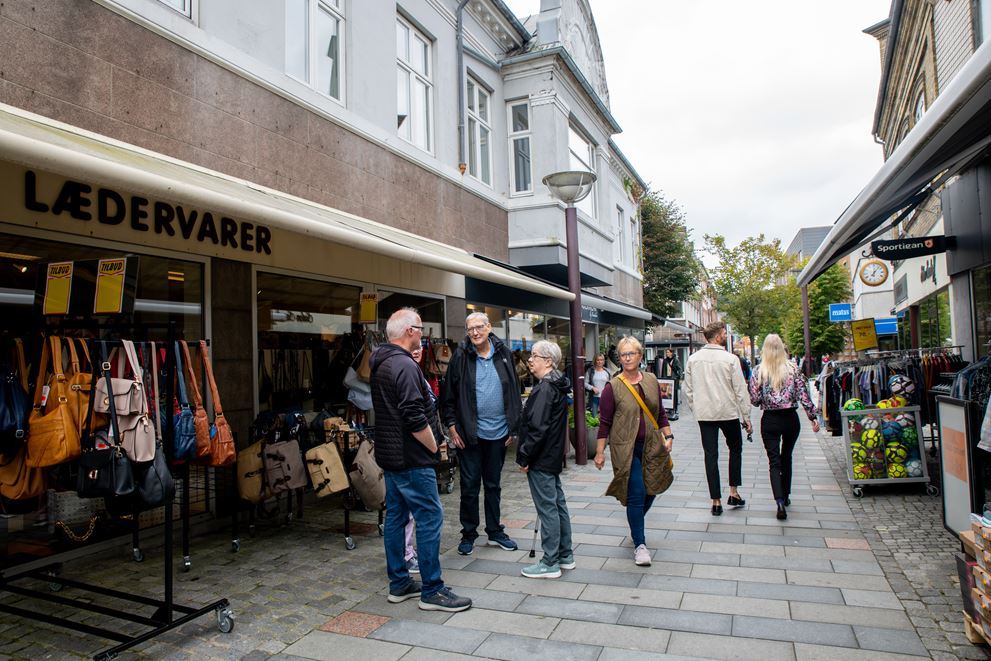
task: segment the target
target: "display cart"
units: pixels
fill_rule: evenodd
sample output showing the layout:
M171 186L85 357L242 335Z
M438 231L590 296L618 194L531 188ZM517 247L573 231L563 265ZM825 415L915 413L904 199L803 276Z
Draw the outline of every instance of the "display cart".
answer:
M349 485L351 481L350 470L356 456L358 446L362 439L367 438L374 441L374 429L370 427L365 427L360 429L340 430L328 430L328 440L336 445L344 462L344 466L348 473ZM351 514L352 510L362 509L368 511L367 507L361 500L352 485L347 490L343 492L345 548L350 551L357 547L351 532ZM377 529L379 536L384 536L384 510L380 509L377 513Z
M938 495L939 489L931 483L923 450L924 441L919 405L893 408L873 408L841 411L844 443L846 451L847 476L854 496L863 497L863 486L919 483L927 485L926 490L931 495Z

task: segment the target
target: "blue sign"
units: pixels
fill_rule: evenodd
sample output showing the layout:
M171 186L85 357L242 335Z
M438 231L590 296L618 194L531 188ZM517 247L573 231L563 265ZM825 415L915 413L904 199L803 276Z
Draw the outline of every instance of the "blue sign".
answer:
M875 329L877 335L886 335L897 334L898 330L897 326L898 322L898 317L882 317L880 318L875 318Z
M851 304L829 304L829 321L834 323L843 322L847 322L852 320L852 308Z

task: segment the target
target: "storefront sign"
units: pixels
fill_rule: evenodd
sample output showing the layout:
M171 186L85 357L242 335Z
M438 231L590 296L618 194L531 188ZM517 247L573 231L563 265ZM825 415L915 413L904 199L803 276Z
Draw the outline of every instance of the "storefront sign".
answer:
M50 263L47 268L46 281L42 307L44 315L68 315L73 271L73 262Z
M852 308L851 304L829 304L829 321L833 323L846 322L851 321L852 317Z
M875 331L877 335L888 335L897 334L898 330L897 327L898 321L898 317L879 317L875 319Z
M874 318L858 320L852 322L852 328L853 342L855 351L861 351L878 347Z
M894 276L896 284L895 303L899 310L903 310L909 306L918 304L924 299L949 285L950 281L947 269L947 253L941 253L907 259L896 264L894 271ZM916 240L940 237L944 230L944 222L940 218L932 228L933 237L920 237ZM905 277L904 292L898 290L898 285Z
M359 324L372 324L377 323L377 293L373 292L362 292L360 297Z
M876 257L889 261L900 260L946 252L950 248L955 246L955 237L938 235L895 240L875 241L871 242L871 250Z
M120 314L123 310L126 257L114 259L103 259L98 262L93 310L94 314Z
M599 323L600 319L599 309L586 305L582 305L582 314L581 312L582 321L594 323Z
M268 227L222 216L217 220L211 212L192 209L162 201L153 201L137 195L126 195L108 188L95 188L88 184L66 179L53 199L40 199L37 174L28 169L24 176L24 208L29 211L57 216L66 215L76 220L113 226L125 224L136 232L151 232L206 243L254 253L272 254L271 242L272 234Z

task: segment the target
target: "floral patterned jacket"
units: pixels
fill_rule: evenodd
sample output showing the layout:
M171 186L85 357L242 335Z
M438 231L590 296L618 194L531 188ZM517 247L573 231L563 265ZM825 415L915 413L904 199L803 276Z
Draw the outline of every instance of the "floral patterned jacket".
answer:
M761 384L759 380L760 367L754 371L749 382L749 393L752 404L764 410L775 410L797 408L799 404L804 408L810 420L815 420L818 412L810 396L806 379L797 367L792 366L791 372L786 378L780 390L773 389L769 383Z

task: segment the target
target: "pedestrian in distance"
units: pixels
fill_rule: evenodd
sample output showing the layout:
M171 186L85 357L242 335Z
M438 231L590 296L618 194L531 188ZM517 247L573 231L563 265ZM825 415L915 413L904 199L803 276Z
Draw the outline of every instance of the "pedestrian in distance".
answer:
M590 394L589 401L589 409L593 417L598 417L602 390L608 382L610 377L608 370L605 367L605 356L602 354L597 354L594 358L593 363L586 372L585 387Z
M536 382L524 406L516 461L526 475L538 517L543 555L540 561L521 570L523 576L529 578L560 578L563 569L575 569L570 517L560 477L563 466L568 420L567 400L571 385L570 380L557 369L562 357L561 350L555 343L541 340L533 345L528 363Z
M749 390L751 403L763 410L760 432L768 459L770 481L777 508L777 519L784 521L787 517L786 507L790 504L790 495L792 472L792 454L800 432L800 424L797 409L800 404L811 421L813 432L819 432L818 412L809 394L807 380L796 365L788 359L783 342L777 334L770 334L764 340L762 354L762 361L750 379Z
M376 420L375 459L383 470L386 488L386 513L383 536L389 585L388 602L397 603L419 597L419 609L457 612L471 608L472 600L458 596L444 585L441 575L439 551L443 514L438 492L435 468L439 460L439 443L443 438L432 393L412 355L421 344L423 326L419 315L414 308L403 308L390 316L386 326L387 343L376 348L371 357L371 385L373 405ZM404 555L406 526L411 514L416 523L416 543L422 583L411 578Z
M746 501L739 495L738 488L742 482L742 443L741 424L749 435L752 431L749 394L738 357L728 352L725 348L727 334L725 322L717 321L707 325L702 331L707 344L690 356L685 367L684 395L699 424L705 459L705 469L710 497L712 501L711 513L715 516L722 515L718 444L718 434L722 430L729 452L729 475L730 495L726 503L733 508L743 507Z
M520 388L510 349L492 332L488 316L481 312L474 312L466 317L466 336L454 353L449 363L442 400L442 415L453 445L459 454L461 540L458 546L458 554L471 555L478 535L480 487L484 487L485 530L488 544L509 551L516 551L519 545L505 533L501 520L501 476L508 446L514 442L518 431L521 407Z
M645 530L645 516L657 495L667 490L673 480L671 454L674 437L663 406L658 379L652 374L639 369L643 348L635 337L625 337L617 344L622 371L604 387L600 409L600 421L594 465L601 471L605 462L605 447L608 441L614 477L606 492L625 506L634 549L634 563L639 566L650 566L652 556L646 545Z

